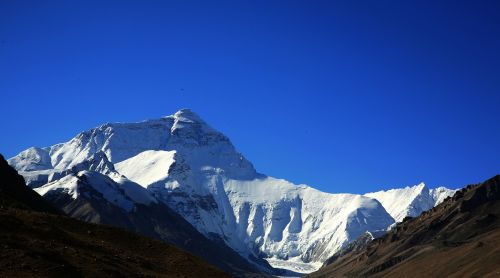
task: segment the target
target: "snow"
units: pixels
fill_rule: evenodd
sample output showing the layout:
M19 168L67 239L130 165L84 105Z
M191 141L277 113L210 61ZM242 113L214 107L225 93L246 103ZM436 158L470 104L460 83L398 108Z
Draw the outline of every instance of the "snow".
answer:
M100 193L107 201L116 205L130 212L137 203L148 205L156 201L149 192L145 190L139 185L128 180L124 177L120 177L115 175L113 179L108 176L102 174L94 171L82 171L75 174L70 174L56 181L47 184L41 187L34 189L37 193L43 196L47 194L61 191L69 195L74 199L78 198L80 194L80 190L86 186L88 186Z
M435 201L435 205L437 205L441 203L448 197L450 197L454 195L457 190L453 190L443 187L438 187L434 189L432 189L430 190L430 194L433 198Z
M109 123L79 134L68 142L44 148L31 148L10 159L9 163L31 181L37 192L42 195L63 192L78 199L81 186L90 186L99 192L109 201L129 211L136 204L149 204L160 201L168 205L209 238L217 237L249 260L253 257L264 257L271 265L300 273L307 273L318 269L327 258L366 231L372 232L383 230L406 215L420 213L423 208L435 205L447 193L446 189L430 191L423 185L362 195L350 194L330 194L318 191L306 185L298 185L258 173L250 162L238 152L227 137L211 127L192 111L183 109L173 115L136 123Z
M158 201L151 194L151 193L143 188L138 184L128 179L123 176L116 175L112 175L111 178L116 182L118 187L123 191L124 195L130 199L137 204L149 205L153 203L158 203Z
M44 196L49 193L51 192L55 192L60 191L60 190L69 195L74 199L78 199L77 198L79 194L78 189L78 180L75 176L71 175L68 175L59 180L34 189L39 195Z
M114 204L126 210L127 211L131 211L135 204L132 200L122 193L119 187L113 180L106 176L102 174L95 172L83 171L76 174L80 181L83 179L85 184L89 185L102 194L105 199L109 202Z
M272 258L266 258L266 260L269 264L275 268L289 270L296 273L296 275L290 274L281 277L301 277L312 272L316 271L320 269L323 264L318 262L312 263L305 263L298 260L291 259L286 261Z
M407 216L415 217L419 215L423 212L432 208L442 202L446 197L454 194L455 190L452 190L442 187L434 189L428 189L423 182L420 184L403 188L369 193L364 195L378 200L396 221L396 222L400 222Z
M170 167L174 162L175 151L161 151L149 150L140 153L135 156L115 164L115 169L121 174L145 188L149 185L162 180L166 178Z
M53 170L51 169L47 169L49 170L45 170L23 171L18 171L19 174L23 176L27 185L32 188L35 188L45 184L49 181L49 177L53 174Z
M284 267L295 272L304 273L315 270L328 258L350 241L355 239L365 231L384 229L393 223L393 219L388 215L378 201L363 196L352 194L330 194L319 191L305 185L295 185L287 181L270 177L246 181L234 180L227 180L224 184L225 190L234 212L236 227L227 226L225 233L230 234L232 230L236 231L234 236L240 237L242 242L247 242L249 249L257 241L260 245L260 250L269 256L268 260L274 267Z
M20 153L16 156L8 160L9 165L16 165L16 169L19 171L23 171L27 172L29 171L44 170L51 169L52 167L49 154L47 148L42 148L32 147Z
M170 118L164 118L156 120L150 120L138 123L109 123L79 134L68 142L52 146L44 149L48 149L51 161L52 168L58 170L64 170L69 168L88 159L90 156L99 151L103 151L112 163L117 163L147 150L157 150L162 149L170 134L170 126L174 120Z

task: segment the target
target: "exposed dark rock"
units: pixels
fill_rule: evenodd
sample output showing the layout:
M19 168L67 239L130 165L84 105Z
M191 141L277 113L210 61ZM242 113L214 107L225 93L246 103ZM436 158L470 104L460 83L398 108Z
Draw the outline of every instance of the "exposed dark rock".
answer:
M38 194L25 185L24 178L20 175L11 167L7 163L3 156L0 153L0 206L6 208L8 207L13 208L33 210L35 211L51 213L60 213L60 211L41 198Z

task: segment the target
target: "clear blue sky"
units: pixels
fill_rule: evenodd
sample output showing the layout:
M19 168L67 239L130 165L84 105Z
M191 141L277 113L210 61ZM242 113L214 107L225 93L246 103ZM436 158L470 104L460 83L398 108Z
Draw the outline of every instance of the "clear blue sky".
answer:
M136 121L171 114L181 108L191 108L213 126L228 135L239 150L263 173L310 185L325 191L358 193L425 182L431 186L444 185L455 187L481 181L500 172L500 1L115 1L2 1L0 5L0 152L9 157L31 146L45 146L68 140L79 132L109 121Z

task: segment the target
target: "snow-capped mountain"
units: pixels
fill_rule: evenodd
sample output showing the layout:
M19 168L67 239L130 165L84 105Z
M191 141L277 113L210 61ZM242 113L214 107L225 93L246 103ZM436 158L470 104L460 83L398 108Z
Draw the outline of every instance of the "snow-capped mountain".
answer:
M72 217L92 223L105 224L124 228L151 237L158 238L205 259L209 262L228 272L239 276L242 273L260 273L263 269L272 272L271 268L264 260L260 260L259 268L251 264L228 246L211 240L201 234L181 216L153 196L151 192L117 172L112 164L103 152L97 152L87 160L75 165L67 170L50 173L49 178L49 183L34 189L38 193L53 205Z
M390 215L394 218L396 222L401 222L406 216L415 217L441 203L445 198L453 195L457 191L441 187L431 189L427 188L424 183L420 183L420 184L408 187L364 194L366 196L377 199L384 207Z
M258 173L250 162L238 152L227 137L211 127L192 111L183 109L171 116L137 123L110 123L81 133L67 142L44 148L31 148L10 159L9 163L24 176L28 184L42 194L50 194L49 191L61 192L73 192L70 181L63 182L65 172L76 167L86 176L93 171L107 176L120 187L119 178L138 184L159 202L167 205L182 216L200 232L211 239L222 240L244 257L258 265L260 258L264 258L273 266L304 273L318 269L326 259L364 233L384 230L394 222L392 206L386 199L352 194L328 194L304 185L298 185ZM105 156L110 164L91 162L97 157ZM403 194L399 196L403 199L416 199ZM413 202L395 205L398 209ZM133 200L132 196L125 195L128 199ZM394 202L401 201L395 196Z

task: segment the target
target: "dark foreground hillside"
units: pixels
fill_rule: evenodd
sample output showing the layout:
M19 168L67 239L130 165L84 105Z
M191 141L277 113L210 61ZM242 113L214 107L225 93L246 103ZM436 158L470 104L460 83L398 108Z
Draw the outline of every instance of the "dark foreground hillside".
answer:
M228 275L206 263L200 259L160 241L144 237L116 228L100 225L85 223L68 217L17 209L0 209L0 216L0 277L38 276L91 277L113 276L128 277L134 276L167 277L223 277Z
M157 240L145 237L117 228L101 225L86 223L66 216L46 203L40 196L24 185L24 180L0 157L0 277L165 277L224 277L228 275L196 257L177 248Z
M468 186L446 200L438 206L416 218L409 219L399 224L384 236L373 241L364 248L343 254L310 276L315 277L361 277L365 276L384 277L500 277L500 176L497 175L481 184Z

